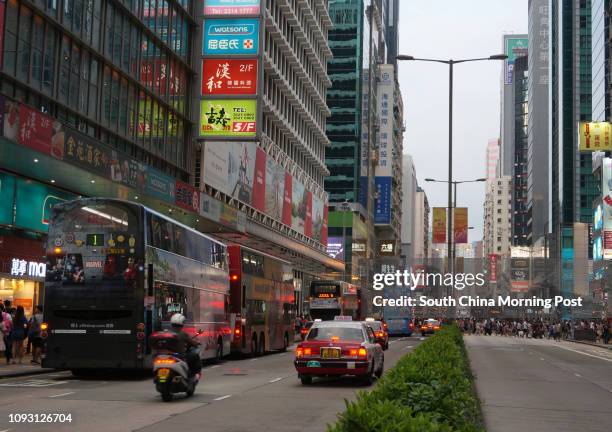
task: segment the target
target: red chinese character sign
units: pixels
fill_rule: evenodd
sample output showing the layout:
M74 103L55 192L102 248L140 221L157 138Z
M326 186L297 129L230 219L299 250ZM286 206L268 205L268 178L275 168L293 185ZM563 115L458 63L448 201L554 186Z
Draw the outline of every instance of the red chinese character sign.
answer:
M203 59L202 64L202 79L201 92L203 96L212 95L256 95L257 91L257 59Z

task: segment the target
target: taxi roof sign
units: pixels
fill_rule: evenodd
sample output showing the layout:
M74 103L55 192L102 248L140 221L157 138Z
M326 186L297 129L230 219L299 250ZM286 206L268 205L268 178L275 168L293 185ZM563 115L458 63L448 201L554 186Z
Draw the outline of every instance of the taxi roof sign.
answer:
M347 316L339 315L334 317L334 321L352 321L352 316Z
M375 321L375 319L371 317L368 317L366 318L365 319L366 322L371 322Z

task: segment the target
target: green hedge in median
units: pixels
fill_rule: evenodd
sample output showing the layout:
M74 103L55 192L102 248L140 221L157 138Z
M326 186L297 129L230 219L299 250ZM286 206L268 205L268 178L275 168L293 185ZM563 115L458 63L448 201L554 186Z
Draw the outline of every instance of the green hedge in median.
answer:
M460 330L454 326L444 326L437 334L429 338L402 359L385 375L371 392L360 392L355 402L347 402L347 410L340 414L337 423L328 426L328 432L380 432L429 431L433 432L460 431L482 431L479 403L474 390L466 352Z

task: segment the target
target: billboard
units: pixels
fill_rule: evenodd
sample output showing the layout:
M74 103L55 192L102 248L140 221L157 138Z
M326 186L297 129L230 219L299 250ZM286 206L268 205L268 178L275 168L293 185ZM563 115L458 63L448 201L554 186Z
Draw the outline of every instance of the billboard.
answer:
M312 201L312 237L313 239L322 243L324 226L326 225L324 218L325 210L324 212L325 203L323 199L313 194Z
M530 277L529 266L529 258L511 258L511 292L527 292L529 289L529 281Z
M490 254L489 257L489 278L490 282L497 282L497 268L498 264L499 256L495 254Z
M257 104L256 99L208 99L206 100L201 100L200 125L200 136L205 137L211 137L215 136L224 137L255 137L256 133L257 109Z
M277 220L282 220L283 213L285 186L285 176L286 172L284 168L277 163L273 158L267 156L266 163L266 171L265 180L266 184L265 189L265 213Z
M209 58L202 60L202 74L201 93L203 96L216 95L256 95L257 91L257 59L213 59Z
M344 256L345 256L344 252L345 246L344 248L344 243L345 237L329 237L326 250L327 254L328 255L333 258L344 262Z
M203 56L214 55L257 55L259 43L259 27L260 21L256 18L244 18L224 19L207 19L204 21L203 42Z
M374 223L378 225L388 225L391 221L391 201L392 177L375 177L375 181L376 195L375 204Z
M468 243L468 209L464 207L458 208L453 208L453 231L454 243Z
M603 158L601 162L601 189L602 197L600 215L601 221L594 219L594 229L600 228L601 232L599 239L600 241L598 253L600 253L603 259L612 259L612 158ZM597 206L594 216L598 218L597 210Z
M305 188L304 184L293 177L292 182L291 212L291 228L300 233L305 234L306 217L307 209L308 192Z
M612 125L608 122L579 122L578 132L579 134L579 150L583 152L604 151L608 151L612 150L612 139L611 141Z
M446 208L442 207L434 207L433 209L432 232L433 230L432 239L432 243L446 243L446 230L447 226L446 219Z
M508 57L505 63L504 84L509 85L513 83L513 73L515 60L519 57L527 55L528 49L528 38L524 37L519 38L515 37L505 38L505 43L504 52Z
M261 0L204 0L204 15L245 15L250 16L259 15L259 4Z

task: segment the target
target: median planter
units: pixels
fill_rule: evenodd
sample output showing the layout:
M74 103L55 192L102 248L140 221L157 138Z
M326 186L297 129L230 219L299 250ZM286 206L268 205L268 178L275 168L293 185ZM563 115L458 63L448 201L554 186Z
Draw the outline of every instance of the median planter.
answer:
M466 352L460 331L454 326L445 326L442 330L421 344L410 354L405 356L385 375L371 392L360 392L355 402L347 402L347 410L340 414L337 423L328 426L328 432L375 432L408 431L482 431L479 403L474 390Z

